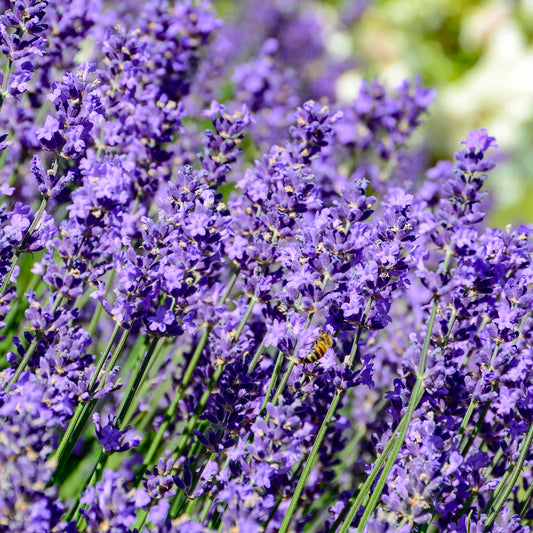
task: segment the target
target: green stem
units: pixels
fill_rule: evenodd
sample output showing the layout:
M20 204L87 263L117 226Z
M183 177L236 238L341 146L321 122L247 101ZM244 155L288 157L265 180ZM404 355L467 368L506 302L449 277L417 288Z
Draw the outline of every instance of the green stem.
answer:
M405 419L402 419L397 427L393 432L389 440L382 453L377 458L371 472L368 477L359 489L355 498L344 521L341 529L341 533L346 533L354 519L360 507L364 502L370 488L386 460L391 450L396 439L395 436L401 429L405 423ZM329 530L333 533L337 529L343 517L344 513L343 511Z
M313 467L320 447L324 439L326 431L334 414L343 390L338 389L330 405L317 435L315 438L312 448L290 503L289 508L285 516L281 526L280 533L285 533L288 528L302 491L306 484L309 476ZM372 304L372 298L370 298L363 313L361 323L358 328L349 357L349 364L351 368L354 362L362 332L365 323ZM284 388L283 379L280 384L282 390ZM289 363L293 363L293 358ZM286 372L287 376L291 372Z
M357 531L363 531L369 516L373 511L381 495L384 485L396 458L400 448L405 438L414 407L412 408L408 410L405 417L405 421L401 426L400 432L398 436L394 441L394 445L379 479L376 486L370 495L369 501L366 506ZM413 388L412 398L418 398L422 389L421 382L418 387ZM415 402L411 403L414 406Z
M135 396L140 384L145 376L146 370L157 347L160 337L155 337L152 341L136 373L134 378L130 380L123 400L120 407L116 420L116 425L120 430L124 429L123 424L124 418L132 401ZM99 477L107 462L110 455L103 450L87 482L84 486L94 485L98 481ZM79 496L76 503L71 512L71 516L76 511L79 505L80 497Z
M500 447L497 451L491 463L485 473L485 480L489 481L488 480L489 477L503 455L503 449Z
M2 106L5 98L8 94L7 90L9 79L11 72L13 63L13 59L8 59L3 74L3 80L1 89L0 94L0 110Z
M197 423L199 417L203 412L213 389L219 381L226 363L221 363L216 369L194 412L193 416L189 421L182 435L172 456L175 463L181 455L186 444L187 444L191 431ZM231 345L235 345L239 338L256 302L258 301L255 295L250 300L248 307L237 329ZM228 297L239 273L235 273L230 284L222 298L222 303ZM177 498L179 493L177 493L173 500L172 507L176 504ZM142 476L137 475L136 481L142 479ZM191 377L194 370L191 366ZM210 333L206 333L205 341ZM198 352L201 354L201 350Z
M44 331L40 331L35 337L32 341L22 360L16 370L14 375L8 383L6 387L6 391L9 391L12 384L17 381L21 374L25 369L28 363L31 358L44 334ZM64 298L57 296L51 308L51 312L52 316L54 315L62 303Z
M273 506L269 515L266 521L262 527L262 531L266 531L270 523L275 516L280 505L283 500L284 493L283 488L281 493L276 499L274 506ZM297 467L292 474L288 485L292 484L292 480L296 478L301 476L302 471L304 464L304 457L299 462Z
M200 520L202 524L205 522L209 512L214 502L214 495L210 492L205 496L205 500L203 503L203 508ZM219 466L219 472L224 470L227 466L229 462L229 458L230 457L226 456Z
M271 400L272 404L276 404L279 397L283 391L286 385L294 367L296 363L294 359L295 358L291 358L279 384Z
M189 421L183 434L178 443L177 448L173 455L174 461L177 461L182 452L185 445L193 428L196 424L200 415L202 414L213 389L218 383L226 364L224 362L218 365L205 391L204 392L192 417ZM248 307L238 327L232 342L232 346L236 344L247 320L249 317L254 306L258 299L254 296L250 300Z
M474 398L472 398L459 430L459 435L461 438L468 424L476 406L477 400ZM494 349L491 359L491 368L497 354L499 350L499 345L497 344ZM489 404L487 404L483 407L485 407ZM463 446L464 448L464 443Z
M496 499L496 490L495 490L487 502L483 510L483 514L489 515L487 514L493 509L493 505ZM512 469L508 468L500 479L499 486L504 486L507 482L508 479L511 474Z
M412 417L417 404L415 400L423 389L422 380L417 379L411 397L405 417L407 422L402 425L400 433L394 444L393 448L382 473L371 495L358 527L358 531L363 531L367 521L371 514L374 510L378 502L389 474L392 469L397 456L406 436L410 421Z
M448 343L451 336L452 329L454 324L457 317L456 311L454 307L452 310L448 324L447 333L444 339L443 345Z
M37 275L33 275L24 287L17 288L18 295L15 306L11 308L5 320L6 324L3 329L3 333L5 334L5 339L0 342L0 353L6 353L11 346L13 338L17 333L18 328L23 325L24 314L27 306L23 301L22 296L30 290L33 289L33 290L37 289L37 299L41 297L40 283L44 288L44 284L41 277ZM0 360L0 371L4 369L4 362ZM30 259L33 263L33 258L27 255L27 259ZM22 332L18 334L22 337ZM7 360L6 361L6 367L8 367Z
M284 533L288 528L302 491L306 484L327 429L341 396L342 391L338 389L331 403L317 435L303 471L296 488L288 510L281 525L280 533ZM349 363L350 367L353 365L364 324L371 307L372 299L370 299L367 304L362 319L355 337L349 357ZM274 404L283 390L295 365L294 355L290 360L288 367L273 397L272 401ZM307 328L311 320L310 314L303 329ZM326 280L322 282L324 287Z
M147 427L152 421L157 412L157 407L165 394L169 393L169 388L172 388L172 379L168 378L163 385L159 386L151 398L147 409L137 414L134 419L126 416L125 423L135 426L139 434L144 434ZM140 399L146 397L151 386L150 379L143 386L139 394ZM151 379L155 379L155 374L153 374Z
M501 509L507 500L513 489L520 475L526 457L529 452L533 438L533 424L531 424L527 433L525 436L521 446L520 456L513 468L508 482L505 486L505 488L501 482L500 483L495 491L495 503L491 513L489 516L485 525L485 531L489 531L488 530L498 515Z
M299 480L285 516L278 533L286 533L289 527L290 522L298 504L300 496L306 484L313 467L326 433L328 427L334 414L341 396L342 390L337 390L315 439L310 453L308 457L304 468Z
M354 363L363 329L369 314L373 300L373 297L370 297L365 307L362 318L361 322L358 327L355 339L352 345L352 348L349 357L349 365L351 369Z
M182 398L185 391L188 385L207 341L210 332L212 328L207 326L190 360L177 392L165 413L164 419L158 431L147 452L142 465L134 481L134 486L138 486L147 469L151 464L157 452L165 434L176 412L179 402Z
M286 370L282 377L282 379L276 390L272 399L272 404L276 404L279 397L283 391L289 378L296 363L295 358L298 349L295 348ZM311 311L308 315L305 323L303 329L306 330L309 326L315 313ZM321 286L321 290L323 291L327 285L329 278L325 275L324 275ZM272 386L276 383L271 378L271 380ZM272 388L269 383L269 393ZM280 356L278 353L278 361ZM277 381L277 374L275 378ZM264 405L267 404L263 401ZM274 378L274 374L272 377Z
M71 453L83 430L98 400L93 399L86 403L78 405L66 431L61 440L55 455L57 458L58 464L52 477L50 483L54 483L60 475L67 463ZM129 330L125 330L108 366L101 379L100 384L95 391L94 386L96 382L96 371L91 380L88 391L92 394L103 387L105 383L105 379L115 364L124 346L128 336ZM112 344L111 339L104 353L111 349ZM105 361L107 354L100 360Z
M203 524L207 518L209 511L211 508L213 501L212 497L210 499L205 502L204 505L201 516L200 517L200 523Z
M529 509L529 504L533 494L533 482L530 482L530 484L523 497L518 509L518 513L520 517L523 517L528 509Z
M163 439L164 434L168 428L176 412L179 402L182 398L185 391L190 382L213 326L208 326L205 330L188 364L181 381L179 389L172 402L166 410L163 422L158 431L143 461L141 468L136 477L134 482L134 486L138 486L146 470L152 462ZM250 300L248 308L236 332L233 343L237 342L246 322L250 315L257 299L255 297ZM229 283L219 301L217 305L222 305L229 296L238 278L240 271L236 271L232 276Z
M218 305L223 305L226 300L229 296L240 274L240 269L238 269L238 270L234 272L226 289L224 293L220 299L218 303Z
M130 379L126 392L118 413L116 421L117 427L121 427L127 411L138 389L144 378L147 368L159 342L160 337L155 337L152 341L133 379Z
M417 379L421 381L423 380L426 367L427 356L428 354L431 335L433 327L435 320L437 308L438 306L437 299L435 299L432 308L429 321L420 362L419 367Z
M13 376L9 381L6 387L6 391L9 391L12 385L17 381L21 374L25 369L29 361L33 355L44 333L40 332L32 341L22 360L19 364Z
M169 517L172 519L177 516L179 511L188 499L188 497L185 491L179 491L172 500L171 505L169 512ZM201 456L205 451L197 439L191 446L189 450L185 454L185 456L191 459L194 457L197 457L195 470L201 460ZM202 431L201 421L198 429Z
M134 399L127 412L124 421L124 425L126 426L130 424L138 408L140 401L148 396L148 391L153 388L153 381L157 376L163 365L165 360L162 356L165 352L164 348L166 344L165 342L161 342L158 346L150 364L147 370L147 378L143 383L137 395ZM158 398L159 401L166 389L164 387L158 387L155 392L161 394ZM135 424L139 432L140 428ZM141 417L144 413L140 413Z
M44 197L42 200L37 212L31 224L24 234L22 239L20 243L17 247L17 251L22 252L22 248L26 245L40 221L45 209L48 202L48 198Z
M283 391L286 385L294 367L296 363L295 357L297 352L297 348L295 348L280 382L272 398L271 403L275 405L279 397ZM275 367L267 393L269 394L276 380L279 373L279 368L277 374ZM304 325L304 330L308 328L310 324L313 314L311 312L308 316ZM279 351L276 366L279 360L280 361L280 365L283 360L283 353ZM268 402L268 396L264 399ZM265 400L263 403L265 407L266 405ZM280 360L281 355L281 362Z
M137 522L136 523L136 528L139 533L141 533L143 529L146 522L148 516L148 512L145 512L142 516L142 518Z
M123 332L123 333L119 342L108 364L100 381L100 385L97 390L100 390L105 384L105 380L110 372L115 366L129 336L130 330L128 329Z
M206 405L210 397L212 391L218 382L222 374L225 365L221 364L216 369L206 389L202 395L192 417L189 420L178 442L172 457L175 465L176 463L183 452L185 447L188 442L191 433L197 424L200 416L204 411ZM172 501L171 510L175 508L178 503L181 493L181 491L176 493Z
M211 517L208 527L208 531L218 530L218 529L223 512L227 506L223 505L223 509L219 510L216 508Z
M482 414L481 414L473 434L466 443L461 443L459 448L464 456L470 447L482 424L485 416L490 406L490 402L486 402L482 410ZM463 435L470 420L476 406L477 400L472 398L462 422L459 431L459 436L462 442L463 441ZM522 319L518 329L519 334L513 341L512 346L516 345L520 336L521 331L530 313L526 313ZM500 344L496 344L492 353L490 365L491 369L500 348Z
M40 205L38 210L30 226L26 231L23 236L21 241L17 247L13 256L11 265L10 269L8 273L5 277L2 285L0 289L0 297L3 296L8 286L17 263L18 259L23 247L28 241L39 222L46 207L49 198L43 198Z
M269 382L261 408L258 417L263 413L265 409L267 404L270 400L270 395L278 376L280 372L284 357L283 352L279 351L277 356L276 361L271 378Z
M240 323L236 332L234 338L233 344L235 344L239 338L247 321L251 314L254 307L258 300L254 294L250 300L244 316Z
M227 508L227 504L226 504L223 509L218 514L218 516L214 525L218 533L222 533L223 532L224 524L222 520L223 514L224 512Z
M494 457L491 463L484 474L484 480L488 482L490 474L499 461L503 455L503 451L502 448L499 448ZM477 494L473 489L467 501L463 504L461 509L455 518L458 519L469 510L472 503ZM474 511L472 509L470 512Z
M140 363L144 354L145 354L148 348L150 341L150 337L138 334L132 349L128 352L128 356L124 362L121 368L121 374L126 375L134 370Z
M263 353L265 345L265 337L264 336L260 344L255 353L253 358L250 363L248 369L248 373L252 373L256 366L262 353Z
M115 341L121 326L119 323L116 323L110 338L106 347L104 351L100 356L96 364L95 370L91 378L88 389L91 393L94 386L104 365L107 358Z
M78 405L73 417L61 441L56 453L57 461L57 465L48 485L52 485L59 479L68 463L70 455L82 432L97 401L93 399L87 403Z
M175 462L177 461L184 449L184 448L188 441L190 434L197 423L200 416L203 412L213 389L218 382L225 366L224 364L220 364L216 369L206 389L202 395L194 412L182 434L175 451L172 457Z
M208 460L203 463L196 473L191 487L188 492L189 493L188 500L189 500L183 514L190 516L195 506L198 502L198 499L193 496L196 489L203 473L209 461L213 461L217 458L217 453L213 452L209 456ZM181 509L179 508L173 512L171 508L170 515L172 519L181 514ZM199 457L197 463L201 461Z
M185 506L184 514L188 516L191 516L194 508L198 502L199 501L195 498L190 498L188 501L186 508ZM179 509L176 514L175 516L181 515L180 514L181 509Z
M417 406L423 393L423 383L426 364L430 341L438 304L435 297L433 304L426 334L417 377L415 385L410 398L405 416L406 421L403 425L382 473L372 493L358 527L358 531L363 531L370 516L374 510L380 498L389 474L393 467L408 430L409 424Z
M105 465L108 455L102 450L98 461L88 477L83 487L93 486L96 482L102 471ZM66 521L70 521L77 515L77 524L79 527L79 522L81 518L78 511L80 505L81 495L79 495L76 500L74 504L65 518Z
M463 418L458 434L460 439L462 440L462 437L468 424L473 413L476 405L476 401L472 398L467 410Z
M103 309L101 302L98 299L96 303L96 308L92 318L89 324L87 331L91 338L93 337ZM115 271L113 270L110 274L109 278L106 285L106 294L108 293L114 277Z
M188 364L180 384L179 390L178 394L171 405L172 409L170 416L173 416L178 403L191 380L193 374L207 341L212 328L210 325L205 330Z
M469 450L477 436L485 420L485 417L490 407L490 403L486 402L481 412L477 423L468 441L464 443L464 446L460 446L459 448L463 457L467 457L466 456Z

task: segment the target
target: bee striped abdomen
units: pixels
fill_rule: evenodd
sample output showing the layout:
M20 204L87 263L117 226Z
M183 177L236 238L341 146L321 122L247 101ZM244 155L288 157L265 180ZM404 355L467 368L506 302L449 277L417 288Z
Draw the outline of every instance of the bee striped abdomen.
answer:
M323 357L325 353L333 344L333 339L331 335L326 332L322 332L319 336L315 343L315 344L305 359L300 363L313 363L317 361Z

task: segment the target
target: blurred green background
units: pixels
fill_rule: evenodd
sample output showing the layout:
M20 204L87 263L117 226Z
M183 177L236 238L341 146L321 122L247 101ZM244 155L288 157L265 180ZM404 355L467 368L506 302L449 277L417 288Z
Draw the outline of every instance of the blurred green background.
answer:
M361 72L348 75L339 83L339 97L350 92L350 86L362 74L376 76L394 85L419 72L424 83L437 88L437 96L422 133L431 150L432 158L449 158L471 129L484 127L496 138L500 148L498 157L502 159L490 176L488 184L493 193L494 209L491 222L500 226L510 222L533 222L533 0L516 1L502 0L471 2L463 0L383 0L370 3L359 21L344 41L363 61Z
M417 138L428 145L431 163L442 158L450 159L470 130L484 128L497 139L500 149L490 156L499 163L487 182L493 194L494 204L490 222L503 227L506 223L533 222L533 1L492 0L484 1L447 0L285 0L288 4L317 13L325 32L323 38L330 56L341 60L355 58L360 62L358 68L344 73L337 83L337 96L342 101L349 101L357 92L361 79L376 77L391 87L399 85L401 81L419 74L424 84L437 89L437 97ZM221 0L216 3L222 16L238 12L249 0L235 1ZM355 23L345 23L345 14L366 4L366 8ZM280 0L270 0L279 6Z

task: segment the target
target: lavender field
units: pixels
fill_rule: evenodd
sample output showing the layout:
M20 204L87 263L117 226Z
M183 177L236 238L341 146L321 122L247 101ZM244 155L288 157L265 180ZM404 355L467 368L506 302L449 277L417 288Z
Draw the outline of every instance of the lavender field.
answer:
M492 228L488 222L494 200L485 188L498 159L498 140L484 127L456 139L456 152L437 162L422 130L438 94L414 75L396 86L365 76L346 102L338 96L339 81L361 63L356 55L340 58L330 40L358 24L367 2L347 1L329 6L336 18L323 17L305 1L241 1L237 7L201 1L0 0L0 533L193 533L210 532L533 533L533 226L513 223Z

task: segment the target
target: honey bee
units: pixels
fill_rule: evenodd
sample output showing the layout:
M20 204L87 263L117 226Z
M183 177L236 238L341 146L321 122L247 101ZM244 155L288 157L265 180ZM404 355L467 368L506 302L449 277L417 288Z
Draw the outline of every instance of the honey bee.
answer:
M325 353L333 344L333 339L331 335L326 332L322 332L317 339L314 345L305 359L298 362L302 364L305 363L313 363L317 361L323 357Z

